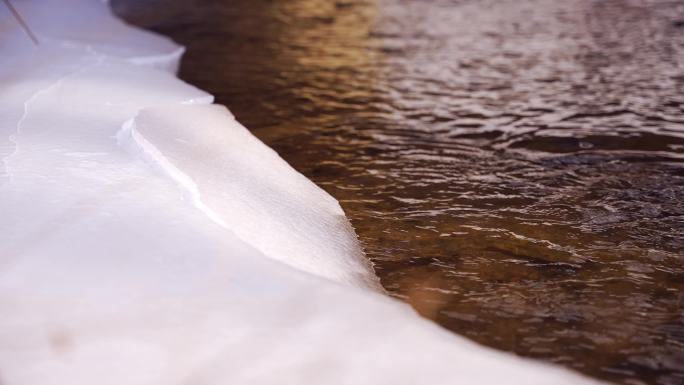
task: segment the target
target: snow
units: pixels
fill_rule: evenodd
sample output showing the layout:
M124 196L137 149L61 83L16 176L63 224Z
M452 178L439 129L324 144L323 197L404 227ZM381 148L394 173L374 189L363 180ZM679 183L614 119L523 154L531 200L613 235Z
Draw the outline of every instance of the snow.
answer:
M264 145L235 120L225 107L214 105L158 107L141 111L134 121L132 131L134 140L152 163L160 166L175 180L184 186L193 200L201 205L210 218L265 254L295 267L335 281L373 288L378 288L370 266L366 262L354 234L338 202L291 168L273 151Z
M225 107L214 105L212 96L173 77L184 49L162 37L133 28L114 18L104 2L93 0L26 0L14 2L42 43L34 48L5 10L0 11L0 279L0 383L4 385L181 384L586 384L593 382L568 371L481 347L418 317L408 306L384 296L337 201L299 174L239 124Z

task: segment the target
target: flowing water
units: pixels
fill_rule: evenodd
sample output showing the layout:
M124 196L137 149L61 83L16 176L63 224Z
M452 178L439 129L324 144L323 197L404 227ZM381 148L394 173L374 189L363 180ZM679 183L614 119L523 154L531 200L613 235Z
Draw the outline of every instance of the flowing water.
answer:
M167 34L189 48L180 77L215 94L219 103L228 105L240 120L295 167L341 201L386 289L444 327L488 346L558 363L600 378L627 384L684 384L684 2L663 0L559 0L230 0L220 1L181 0L115 1L115 9L133 23Z

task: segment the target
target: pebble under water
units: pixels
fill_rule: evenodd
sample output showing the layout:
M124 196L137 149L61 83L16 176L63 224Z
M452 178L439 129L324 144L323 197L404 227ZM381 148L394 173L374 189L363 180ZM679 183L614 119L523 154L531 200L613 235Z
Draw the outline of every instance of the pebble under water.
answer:
M455 332L492 347L558 363L598 378L626 384L684 385L684 2L663 0L578 0L572 1L514 0L234 0L226 1L175 0L117 0L113 8L131 22L170 36L188 47L180 77L216 95L217 101L230 107L238 119L300 171L338 199L349 216L386 290L412 304L421 314Z

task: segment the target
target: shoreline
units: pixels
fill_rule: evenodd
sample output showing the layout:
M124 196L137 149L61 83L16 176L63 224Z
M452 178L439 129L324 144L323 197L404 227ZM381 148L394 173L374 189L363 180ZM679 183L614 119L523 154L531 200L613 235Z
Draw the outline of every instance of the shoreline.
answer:
M182 49L166 39L126 26L112 16L107 7L91 1L73 0L68 15L59 2L23 3L20 9L30 23L39 26L40 48L23 49L20 34L9 35L4 42L13 52L13 65L0 69L0 81L6 86L0 98L8 120L2 124L2 137L14 143L14 152L1 154L8 178L0 184L0 210L5 213L2 245L10 245L0 266L0 341L0 371L3 384L127 384L218 383L389 383L548 384L598 383L565 370L484 348L420 318L406 305L366 289L381 290L337 201L294 170L238 123L225 107L214 105L212 96L173 77ZM91 21L85 30L78 30L78 19Z

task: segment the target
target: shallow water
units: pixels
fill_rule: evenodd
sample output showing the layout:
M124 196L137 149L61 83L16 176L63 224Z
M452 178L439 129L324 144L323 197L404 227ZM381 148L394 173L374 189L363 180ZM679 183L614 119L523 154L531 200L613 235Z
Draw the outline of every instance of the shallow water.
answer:
M132 22L171 36L189 48L180 76L215 95L219 103L228 105L238 118L291 164L339 199L356 229L383 285L395 296L411 303L421 314L458 333L489 346L559 363L594 376L627 384L684 384L684 11L682 1L590 1L360 0L330 1L317 0L145 1L114 1L115 9Z

